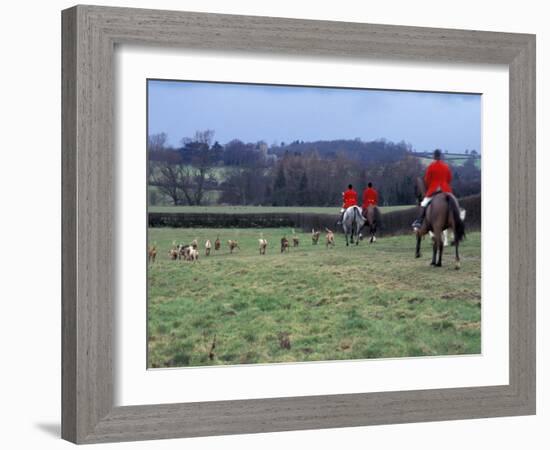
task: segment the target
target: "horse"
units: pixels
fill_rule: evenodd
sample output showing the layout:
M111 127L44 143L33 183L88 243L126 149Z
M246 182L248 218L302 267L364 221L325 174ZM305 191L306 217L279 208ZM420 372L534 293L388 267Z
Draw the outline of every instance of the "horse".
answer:
M365 225L369 227L370 238L369 242L372 243L376 242L376 233L377 229L380 224L380 211L378 207L374 205L370 205L365 209L367 210L363 209L363 216L366 220Z
M437 192L433 196L427 208L424 220L420 228L416 230L416 259L421 256L420 250L422 237L432 231L433 248L431 266L442 267L443 240L442 237L443 231L449 228L453 230L454 235L455 257L455 270L460 268L459 244L465 236L465 230L464 223L465 211L460 209L456 198L452 193ZM417 185L420 194L424 195L425 189L422 180L418 180Z
M359 235L361 230L365 225L365 220L359 207L355 205L347 208L344 214L342 221L342 225L345 236L346 242L346 246L349 246L348 234L352 235L351 236L351 243L354 244L354 236L356 245L360 244L359 243Z

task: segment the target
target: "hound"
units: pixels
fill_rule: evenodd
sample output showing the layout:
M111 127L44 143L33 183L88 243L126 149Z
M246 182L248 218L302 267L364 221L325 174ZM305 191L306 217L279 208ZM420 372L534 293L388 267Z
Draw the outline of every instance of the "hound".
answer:
M299 237L296 235L295 230L296 229L292 229L292 239L293 247L298 247L299 245Z
M192 247L188 245L179 244L177 248L178 255L178 259L182 259L182 257L185 261L188 257L189 251Z
M286 250L288 253L289 249L289 242L287 238L286 237L282 237L284 238L281 238L281 253L282 253Z
M313 228L312 231L312 245L317 245L320 237L320 231L315 231Z
M154 245L153 245L149 247L148 252L148 257L149 263L154 263L156 258L157 252L156 246Z
M335 243L334 242L334 235L333 231L332 231L327 228L325 229L327 233L326 236L326 246L327 248L330 246L334 247Z
M212 245L210 240L206 240L205 245L205 256L209 256L211 251Z
M259 241L259 251L260 255L266 255L267 241L268 240L261 238L257 241Z
M199 254L198 250L192 247L189 247L189 251L187 256L187 260L195 262L196 261L199 259Z
M237 240L228 240L229 250L230 248L230 253L232 254L234 249L237 248L240 250L240 248Z
M216 238L214 245L214 249L217 251L219 250L221 246L221 242L219 238L219 236L217 236L217 240Z
M198 242L197 239L194 239L191 244L192 248L196 250L197 250L198 246Z
M171 260L177 260L179 257L179 252L177 248L172 248L169 252L169 256Z

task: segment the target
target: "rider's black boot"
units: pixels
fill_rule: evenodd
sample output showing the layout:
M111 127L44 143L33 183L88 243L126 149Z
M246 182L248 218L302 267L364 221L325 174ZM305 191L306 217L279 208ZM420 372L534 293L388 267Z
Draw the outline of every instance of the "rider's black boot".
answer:
M423 221L425 217L426 209L425 207L421 207L421 215L412 223L412 227L415 229L419 229L422 225Z

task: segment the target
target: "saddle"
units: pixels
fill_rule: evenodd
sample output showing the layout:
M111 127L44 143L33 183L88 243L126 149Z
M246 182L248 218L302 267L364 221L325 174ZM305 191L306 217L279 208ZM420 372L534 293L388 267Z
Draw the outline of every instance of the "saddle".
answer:
M378 208L376 207L378 206L370 204L372 205L369 205L365 208L361 208L362 214L364 218L366 218L369 207Z

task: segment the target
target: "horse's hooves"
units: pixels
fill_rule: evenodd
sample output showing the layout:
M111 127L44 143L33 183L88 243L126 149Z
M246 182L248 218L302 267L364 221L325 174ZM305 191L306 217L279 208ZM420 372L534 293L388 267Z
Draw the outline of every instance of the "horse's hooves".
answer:
M421 256L420 252L419 254L418 252L416 255L415 253L415 258L420 258Z
M438 267L442 267L442 264L440 263L438 263L434 266Z

